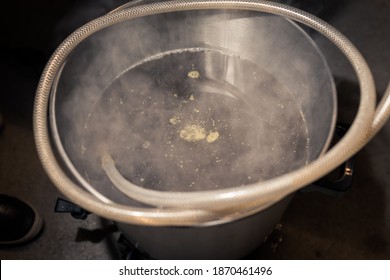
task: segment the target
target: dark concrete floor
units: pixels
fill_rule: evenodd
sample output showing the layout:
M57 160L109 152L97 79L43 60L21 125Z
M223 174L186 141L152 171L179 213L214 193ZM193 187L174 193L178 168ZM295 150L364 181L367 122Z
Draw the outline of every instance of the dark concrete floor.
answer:
M53 210L56 198L61 196L43 171L35 150L32 128L32 113L34 93L43 67L53 49L68 32L87 20L117 5L113 1L95 2L96 9L84 8L93 6L89 0L77 5L75 1L42 1L32 4L28 1L19 1L18 4L6 4L5 10L10 11L20 8L20 13L13 13L1 19L2 32L0 48L0 73L2 88L0 95L0 110L6 123L0 134L0 192L19 197L33 204L45 219L45 227L41 236L33 242L19 247L0 247L0 259L120 259L115 243L118 236L109 222L92 215L85 221L76 220L65 214L55 214ZM282 219L280 226L266 243L248 258L292 259L390 259L390 122L384 128L356 157L355 176L351 190L339 197L312 192L298 193ZM322 0L326 8L319 13L315 6L308 6L309 10L317 13L347 36L358 48L367 60L373 72L380 98L390 78L390 0L348 0L332 1ZM357 104L356 78L347 62L334 47L320 36L312 35L325 55L338 83L339 95L339 121L350 122L353 118ZM289 3L296 5L300 0L293 0ZM72 22L68 26L62 22ZM13 25L7 22L12 19Z

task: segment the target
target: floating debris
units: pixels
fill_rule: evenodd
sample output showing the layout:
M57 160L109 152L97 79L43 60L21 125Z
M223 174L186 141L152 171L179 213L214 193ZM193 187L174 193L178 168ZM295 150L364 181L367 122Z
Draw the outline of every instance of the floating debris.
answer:
M197 124L190 124L192 125L188 125L183 129L181 130L179 134L182 139L187 141L190 142L197 142L202 140L206 138L206 133L205 128Z
M216 131L214 132L210 132L206 139L208 143L212 143L216 141L219 137L219 133Z
M177 123L181 122L179 117L175 116L171 118L170 118L169 122L174 125L179 124Z
M191 79L196 79L200 78L200 73L198 71L194 70L189 72L188 73L188 77L193 78Z
M145 141L142 145L142 146L144 149L148 149L150 147L151 143L149 141Z

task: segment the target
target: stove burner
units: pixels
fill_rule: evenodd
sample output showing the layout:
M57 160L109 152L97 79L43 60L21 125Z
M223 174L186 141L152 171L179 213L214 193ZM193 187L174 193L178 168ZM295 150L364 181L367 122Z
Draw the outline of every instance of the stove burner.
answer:
M152 259L149 255L140 251L132 244L125 238L123 234L120 234L119 238L117 243L120 254L121 259L126 260L147 260Z

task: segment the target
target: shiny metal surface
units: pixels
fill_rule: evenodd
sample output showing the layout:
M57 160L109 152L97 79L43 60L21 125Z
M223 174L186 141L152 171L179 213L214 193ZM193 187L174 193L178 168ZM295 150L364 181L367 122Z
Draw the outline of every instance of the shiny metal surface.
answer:
M70 56L61 77L64 86L56 84L56 99L63 98L57 91L69 90L68 85L79 85L74 88L74 100L59 100L57 104L68 103L83 103L80 112L76 112L78 117L76 123L67 125L65 117L60 117L60 122L66 124L68 136L62 136L63 141L73 140L67 146L75 164L79 161L81 146L87 149L88 145L74 145L74 139L83 139L82 134L76 134L84 132L75 125L82 127L86 123L81 120L87 119L93 110L91 108L100 97L98 85L103 89L110 85L111 81L139 62L150 56L169 50L195 46L199 47L205 46L238 54L253 61L259 62L259 66L284 85L288 85L289 92L300 109L304 119L310 119L306 127L310 140L310 144L303 148L309 149L309 161L315 159L325 149L330 138L335 116L335 105L334 88L329 71L319 51L305 33L290 22L280 18L264 14L260 15L252 12L235 11L231 12L207 11L194 11L192 12L183 12L181 16L165 14L132 22L126 22L120 25L112 26L104 32L98 33L84 41ZM104 48L96 50L92 55L99 59L90 59L88 68L84 70L77 62L79 57L84 57L83 52L92 49L96 41L100 44L99 38L110 42L110 53ZM159 42L159 45L140 49L138 44L131 44L121 35L125 30L130 40L142 36L144 42ZM100 69L99 64L113 53L121 59L120 63L112 59L105 62L110 72L104 72L103 79L101 75L94 75L95 69ZM213 77L217 80L224 79L233 84L241 83L246 79L231 73L226 73L221 77ZM223 68L239 70L240 65L228 64L224 61L217 61ZM98 189L107 196L112 196L112 191L107 192L104 185ZM95 88L84 90L85 83L92 83ZM160 22L158 30L150 26L151 22ZM65 116L68 111L69 107L57 109L66 111L59 114ZM94 187L103 180L96 178ZM206 74L212 77L217 72L210 72ZM72 99L72 94L67 93L66 97ZM184 24L186 28L174 28ZM112 44L114 36L118 44ZM278 104L287 108L289 104ZM67 80L70 76L77 80ZM171 36L175 36L175 40L170 40ZM131 50L131 56L125 55ZM84 91L84 98L80 98ZM226 23L230 24L227 30ZM331 94L322 94L327 91ZM54 118L56 113L51 113ZM83 171L88 174L93 172ZM267 55L273 52L273 56ZM68 135L73 133L72 138Z

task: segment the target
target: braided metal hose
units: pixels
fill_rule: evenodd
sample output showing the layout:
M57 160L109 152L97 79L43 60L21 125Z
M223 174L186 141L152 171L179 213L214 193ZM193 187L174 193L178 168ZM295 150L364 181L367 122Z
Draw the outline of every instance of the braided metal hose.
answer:
M179 0L168 2L162 2L115 11L90 22L80 28L70 35L57 49L49 61L43 73L38 86L34 109L34 128L35 138L38 154L45 170L53 182L62 193L74 202L96 214L115 221L134 224L159 226L168 225L201 225L217 222L225 222L249 215L266 207L280 200L291 193L327 174L357 152L379 131L390 115L390 85L375 114L375 87L371 72L362 56L349 40L328 24L308 13L280 4L264 1L255 1L213 0L207 1ZM358 77L361 95L359 108L355 120L347 133L342 140L323 156L304 167L284 175L268 180L249 185L218 190L183 193L170 193L153 204L169 208L150 208L131 207L114 203L106 203L82 189L65 175L54 156L49 137L47 120L48 102L54 79L70 52L82 41L96 32L111 25L143 16L176 11L195 10L200 9L231 9L260 11L280 15L305 24L321 33L337 46L351 63ZM111 161L107 160L102 163L110 168ZM155 200L157 196L149 198Z

